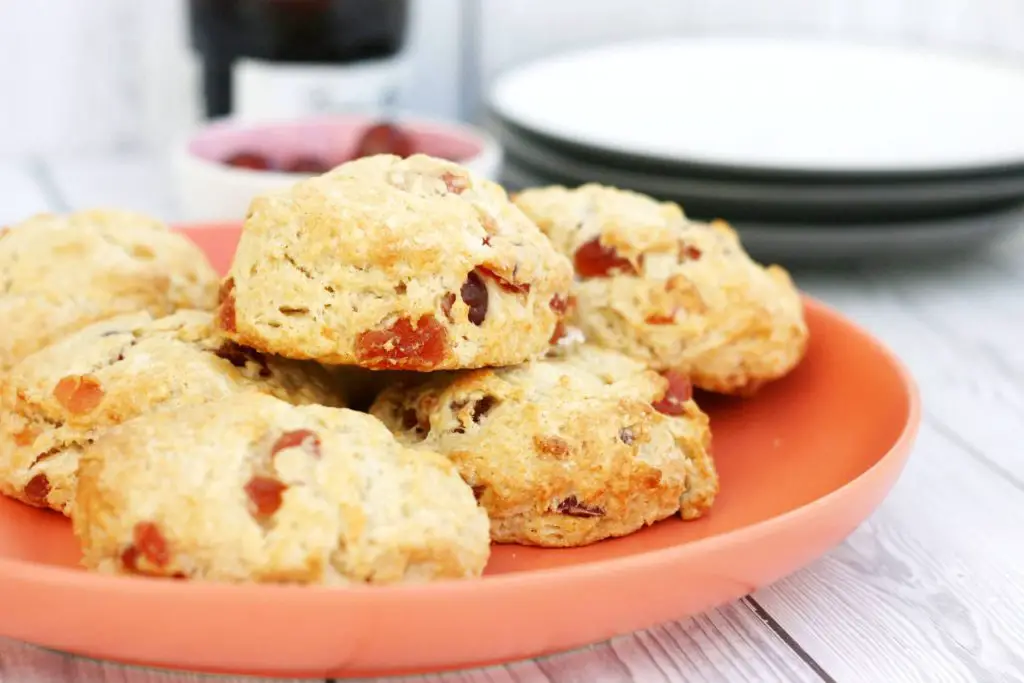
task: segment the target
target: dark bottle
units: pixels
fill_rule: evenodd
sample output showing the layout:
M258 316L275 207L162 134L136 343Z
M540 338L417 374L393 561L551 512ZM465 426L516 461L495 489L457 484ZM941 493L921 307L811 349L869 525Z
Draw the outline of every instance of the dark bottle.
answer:
M280 116L374 106L388 101L404 74L402 54L407 30L408 0L189 0L189 26L191 43L202 64L202 91L207 118L235 114L249 116Z

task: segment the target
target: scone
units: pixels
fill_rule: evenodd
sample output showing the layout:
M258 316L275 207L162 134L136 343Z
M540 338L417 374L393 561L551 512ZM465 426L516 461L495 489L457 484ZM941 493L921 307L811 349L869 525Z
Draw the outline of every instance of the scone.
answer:
M420 155L406 158L380 154L345 163L329 173L253 199L223 293L220 316L223 329L241 344L281 356L375 369L425 371L515 364L543 354L563 314L572 276L571 264L510 201L502 188L451 162Z
M766 382L782 377L800 362L809 339L800 296L787 272L779 266L761 267L747 256L735 232L724 222L703 223L687 219L679 206L629 191L589 184L573 190L555 186L524 191L515 198L516 204L539 225L560 251L573 259L577 276L573 321L591 342L626 353L660 370L671 370L685 374L701 389L728 394L750 395Z
M6 322L0 341L0 373L6 370L23 357L88 324L110 316L144 310L158 317L182 308L213 310L216 305L218 278L202 251L185 237L175 233L156 220L131 212L116 210L89 210L63 215L42 214L0 231L0 318Z
M605 538L625 535L679 512L685 520L700 517L711 506L719 485L710 452L709 420L689 396L686 381L673 383L619 353L584 345L554 357L510 368L479 370L461 374L445 373L384 390L371 410L405 443L441 453L451 459L489 514L493 541L553 547L582 546Z
M152 411L189 404L202 403L242 391L265 392L295 403L341 404L342 396L325 371L316 364L270 358L220 337L213 326L213 313L183 310L155 321L148 313L119 316L93 324L25 358L7 373L0 396L0 492L30 504L69 513L73 501L80 451L110 427Z
M84 452L73 519L87 568L110 574L132 574L238 582L321 583L361 582L379 584L480 576L489 556L488 521L471 492L445 457L402 447L379 421L364 413L320 406L297 407L268 396L252 393L228 397L208 406L190 406L147 415L110 431Z

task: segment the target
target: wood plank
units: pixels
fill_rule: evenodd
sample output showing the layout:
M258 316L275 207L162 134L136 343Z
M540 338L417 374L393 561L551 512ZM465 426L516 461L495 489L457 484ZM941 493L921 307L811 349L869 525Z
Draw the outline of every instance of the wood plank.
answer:
M823 680L740 601L700 616L614 639L609 642L541 659L473 671L431 676L392 679L396 683L626 683L632 681L678 683L725 681L744 683L764 681L818 682Z
M1015 293L1021 290L982 262L967 269L944 273L920 273L916 279L905 273L854 275L805 278L802 284L878 335L905 362L917 381L928 413L940 429L952 427L976 458L992 470L1011 476L1024 487L1024 461L1010 444L1024 441L1024 351L1018 344L1024 330L1024 298Z
M68 655L6 639L0 639L0 683L255 683L298 683L281 679L259 679L233 676L215 677L117 665ZM309 678L303 683L310 683Z
M34 214L50 210L51 204L43 188L33 175L31 165L27 163L5 162L0 164L0 226L22 220Z
M742 603L738 602L704 615L626 636L599 645L541 659L470 671L428 676L412 676L389 680L407 683L587 683L599 681L610 683L636 681L673 683L728 680L743 683L779 680L814 683L822 679ZM0 683L42 683L76 681L90 683L200 683L211 679L200 676L129 667L74 657L0 638ZM259 679L228 677L215 679L224 683L256 683Z
M1017 445L1024 441L1024 389L992 357L979 352L985 343L1005 349L1004 334L1021 322L1009 285L977 262L937 272L875 272L803 279L804 286L872 329L904 359L920 383L926 415L918 447L895 489L876 514L840 547L815 565L756 593L755 597L835 680L1019 681L1024 671L1024 545L1020 543L1024 512L1024 494L1017 477L1024 473ZM976 326L994 317L987 331Z
M1024 548L1020 543L1024 514L1024 496L1010 484L959 452L957 446L926 424L919 447L894 492L873 517L840 548L813 566L754 595L836 680L1005 681L1018 680L1024 670Z

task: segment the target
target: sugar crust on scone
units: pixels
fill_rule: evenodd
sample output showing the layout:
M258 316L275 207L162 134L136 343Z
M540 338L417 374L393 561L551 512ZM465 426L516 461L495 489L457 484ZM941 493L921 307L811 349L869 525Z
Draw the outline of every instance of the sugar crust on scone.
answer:
M685 397L667 410L662 403L669 385L666 379L621 354L585 345L551 358L509 368L443 374L390 387L381 394L371 410L405 443L443 454L454 462L490 516L493 541L555 547L580 546L610 537L622 536L679 512L685 520L700 517L712 506L719 481L710 454L709 420L692 399ZM659 413L654 403L673 415Z
M243 345L288 357L369 368L422 371L510 365L543 355L562 317L572 277L571 265L527 217L509 201L503 189L454 163L422 155L406 158L380 155L349 162L323 175L253 199L223 292L219 319L224 330Z
M295 406L266 395L250 393L231 396L208 406L192 406L154 413L111 430L84 453L73 519L75 531L82 544L85 566L98 572L219 581L317 584L418 582L480 576L490 553L487 518L446 458L401 446L381 423L365 413L319 406Z
M808 334L800 295L786 270L776 265L761 267L746 254L735 232L723 221L708 223L688 219L677 204L657 201L639 193L589 183L573 190L557 186L527 190L514 197L515 203L538 224L561 252L573 259L577 275L572 323L579 326L589 341L626 353L658 369L685 372L699 388L727 394L751 394L765 383L784 376L798 364L807 348Z

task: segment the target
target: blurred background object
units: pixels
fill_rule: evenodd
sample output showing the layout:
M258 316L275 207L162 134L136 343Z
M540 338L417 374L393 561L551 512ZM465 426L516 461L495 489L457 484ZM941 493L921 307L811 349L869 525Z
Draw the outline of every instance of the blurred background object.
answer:
M202 111L208 117L283 117L358 109L375 109L396 98L407 62L404 52L408 21L408 0L188 0L188 20L190 43L200 63Z
M989 63L1024 64L1024 0L694 0L637 4L628 0L515 0L146 0L51 0L43 4L0 0L0 35L6 59L0 64L0 82L7 97L0 115L0 159L111 157L161 160L157 175L182 193L168 218L233 216L247 192L294 179L290 171L316 172L329 156L334 164L362 149L393 151L408 148L407 132L384 125L370 145L326 140L323 158L268 159L237 149L228 182L235 199L211 206L220 186L210 185L203 202L190 202L200 181L166 162L212 118L293 120L326 114L368 114L367 126L400 118L418 125L456 125L456 137L472 136L475 150L494 143L481 126L498 138L505 163L500 178L511 186L554 182L575 184L591 178L680 201L693 216L732 218L757 256L783 260L957 249L1016 225L1024 198L1024 159L998 176L924 175L798 179L772 172L724 174L671 159L661 166L626 146L616 159L541 136L506 107L495 117L487 98L504 75L553 55L622 44L758 38L782 44L810 40L861 46L891 46ZM707 115L683 133L722 140L745 119L758 120L766 104L763 93L743 104L749 85L694 78L723 65L718 57L705 57L705 63L646 65L635 81L669 94L657 100L662 121L671 121L672 109L728 107L718 132L699 128L716 122ZM901 112L895 103L865 103L863 131ZM807 80L807 91L789 99L790 108L812 103L824 84ZM956 109L963 88L931 95ZM801 75L781 65L774 75L798 88ZM603 114L600 88L589 87L588 108ZM638 130L655 122L635 120L641 105L621 110ZM570 98L594 79L566 84L562 95ZM969 141L986 131L977 128L946 136ZM607 92L608 107L626 100L621 92ZM786 99L778 96L771 109L785 114ZM272 160L277 165L258 180L255 173ZM831 83L830 93L841 93L848 83ZM795 122L787 134L810 129ZM975 113L989 105L973 100ZM905 137L907 127L887 131Z
M518 0L509 3L485 0L408 0L408 27L402 47L409 65L396 98L398 107L436 118L479 116L482 89L506 68L562 51L633 39L723 34L774 36L815 36L863 41L935 46L953 51L1024 57L1024 2L1020 0L694 0L644 3L642 10L631 0ZM50 0L43 2L0 0L0 43L5 47L0 73L6 103L0 114L0 156L50 153L98 153L141 148L159 149L169 138L188 129L202 115L200 62L190 45L187 0ZM379 4L398 14L390 0L364 0L355 4ZM210 4L236 5L238 0L210 0ZM476 35L462 35L467 25Z

